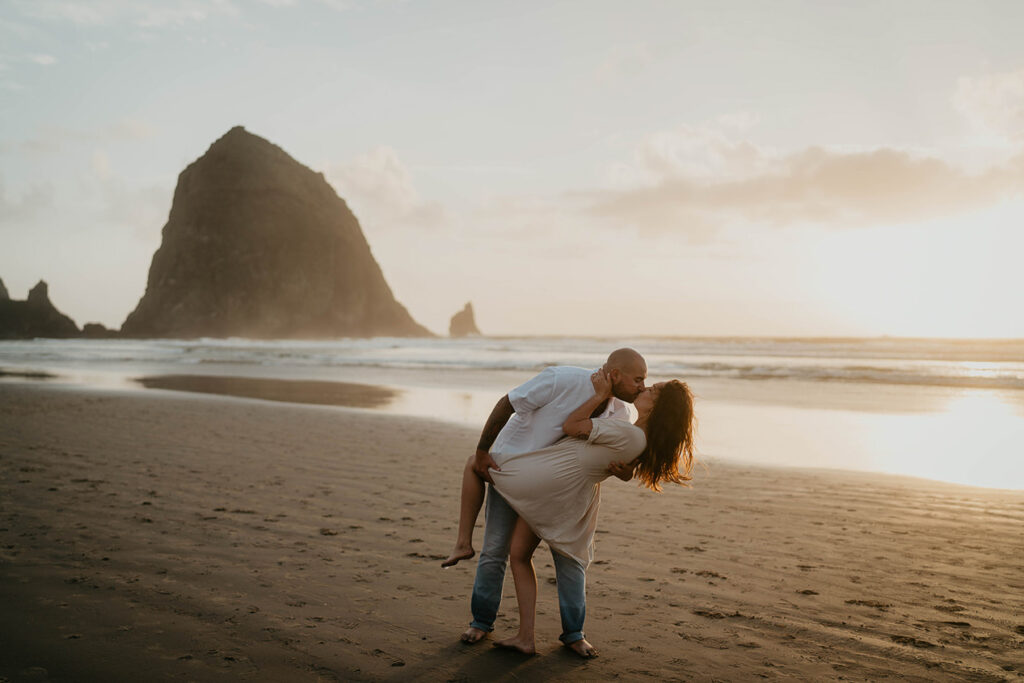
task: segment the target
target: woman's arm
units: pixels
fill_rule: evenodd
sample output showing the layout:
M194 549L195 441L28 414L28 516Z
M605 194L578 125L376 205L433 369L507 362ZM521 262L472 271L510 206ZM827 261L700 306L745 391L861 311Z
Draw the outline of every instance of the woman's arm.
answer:
M571 413L562 426L563 432L568 435L579 438L588 438L592 430L592 421L589 417L599 405L609 399L612 387L611 382L604 370L599 368L591 377L595 392L594 396L589 399Z

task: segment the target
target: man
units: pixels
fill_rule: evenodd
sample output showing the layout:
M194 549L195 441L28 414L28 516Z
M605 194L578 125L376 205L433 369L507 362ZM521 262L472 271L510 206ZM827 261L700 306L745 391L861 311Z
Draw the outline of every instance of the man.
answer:
M551 367L507 394L496 405L483 429L473 461L473 468L481 479L491 483L490 469L500 469L489 453L518 454L545 448L564 436L561 426L570 413L594 394L590 370L572 367ZM462 636L464 643L476 643L492 630L500 602L511 537L517 515L490 484L487 488L485 534L474 583L471 604L473 621ZM597 653L582 633L585 611L585 576L583 567L572 559L551 551L555 567L562 627L561 641L583 657L594 657ZM643 357L633 349L623 348L612 352L603 368L611 378L613 398L598 406L591 416L628 420L631 414L623 401L631 403L644 390L647 368ZM627 478L632 473L612 472L618 476Z

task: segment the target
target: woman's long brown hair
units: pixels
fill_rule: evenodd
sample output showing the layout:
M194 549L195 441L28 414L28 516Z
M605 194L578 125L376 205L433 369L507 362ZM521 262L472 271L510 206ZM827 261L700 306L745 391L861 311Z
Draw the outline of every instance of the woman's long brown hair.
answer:
M676 380L671 380L662 386L647 422L647 446L640 456L636 474L643 485L654 491L660 491L662 482L682 484L692 479L691 470L694 458L694 444L696 425L693 395L687 384Z

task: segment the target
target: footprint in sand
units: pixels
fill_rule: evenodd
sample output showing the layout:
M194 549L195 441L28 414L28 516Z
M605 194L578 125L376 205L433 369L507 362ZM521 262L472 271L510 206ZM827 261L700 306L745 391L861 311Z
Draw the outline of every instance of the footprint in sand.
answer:
M864 606L873 608L884 611L893 606L892 604L869 600L853 599L845 600L845 604Z
M937 647L933 643L907 636L897 635L890 635L890 639L897 643L911 646L923 649Z
M935 605L934 609L941 611L953 613L957 613L965 611L966 609L965 607L958 605Z
M693 610L693 614L707 618L712 619L724 619L727 615L720 612L709 610L701 609Z
M697 575L704 577L713 578L717 578L722 580L726 580L728 578L716 572L709 570L702 570L694 573Z

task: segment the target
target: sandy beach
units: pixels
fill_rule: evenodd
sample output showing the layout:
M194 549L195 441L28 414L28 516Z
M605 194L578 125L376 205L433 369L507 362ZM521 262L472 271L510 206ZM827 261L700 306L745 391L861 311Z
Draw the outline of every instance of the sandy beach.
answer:
M460 471L479 433L447 423L343 408L197 394L63 389L28 382L0 384L0 678L11 680L696 680L1018 680L1024 677L1024 492L988 490L878 474L742 466L713 461L698 469L693 489L674 488L659 495L613 480L604 485L596 561L589 571L587 636L601 652L598 659L583 662L560 646L553 570L546 549L539 550L538 657L527 658L483 644L464 646L457 638L468 621L473 562L440 570L453 539ZM510 576L496 634L509 633L517 622Z

